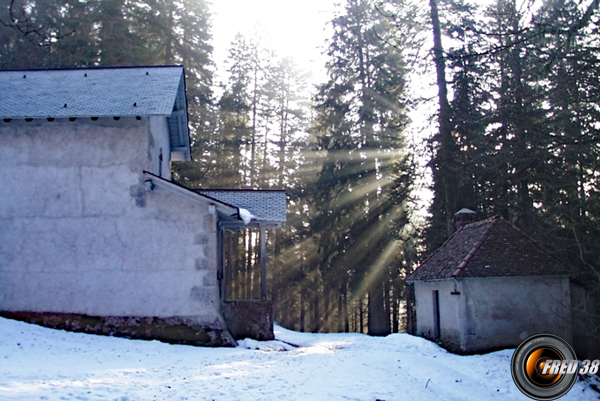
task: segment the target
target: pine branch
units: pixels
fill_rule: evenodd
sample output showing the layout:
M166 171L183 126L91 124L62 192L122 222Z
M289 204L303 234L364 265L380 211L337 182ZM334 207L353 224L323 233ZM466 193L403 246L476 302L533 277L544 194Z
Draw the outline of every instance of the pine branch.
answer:
M28 18L24 10L22 12L22 16L18 16L15 10L15 4L16 0L11 0L9 7L9 23L0 18L0 24L8 28L14 29L22 34L24 38L41 47L49 46L51 43L74 34L77 31L74 29L70 32L60 35L54 35L53 37L49 38L42 33L44 27L42 26L36 27L30 18Z

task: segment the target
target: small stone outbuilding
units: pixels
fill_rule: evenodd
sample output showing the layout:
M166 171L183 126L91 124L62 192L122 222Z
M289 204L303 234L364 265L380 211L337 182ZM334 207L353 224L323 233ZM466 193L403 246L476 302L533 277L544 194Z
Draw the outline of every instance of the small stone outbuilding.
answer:
M268 339L273 337L272 305L267 298L266 271L266 230L280 227L286 219L286 196L284 191L201 191L188 189L171 181L171 162L191 160L184 72L181 66L164 67L106 68L56 70L0 71L0 315L71 330L206 345L233 345L240 336ZM229 300L225 294L227 273L223 264L223 232L227 229L245 230L251 228L260 233L261 254L259 271L262 276L262 298L257 300Z
M518 346L525 338L537 333L553 333L572 343L573 338L570 287L570 278L575 271L549 253L519 229L500 217L493 218L464 225L406 279L414 288L417 335L438 341L449 349L459 353L474 353ZM473 215L469 213L465 219L470 219Z

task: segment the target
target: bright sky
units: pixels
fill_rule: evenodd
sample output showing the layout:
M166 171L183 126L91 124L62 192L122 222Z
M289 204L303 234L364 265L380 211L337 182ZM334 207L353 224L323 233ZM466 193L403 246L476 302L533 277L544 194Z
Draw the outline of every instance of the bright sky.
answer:
M326 43L332 34L329 23L341 8L334 4L344 4L345 0L304 0L300 1L280 0L214 0L210 7L212 15L213 29L214 60L217 66L217 82L227 80L226 63L229 48L236 34L240 32L247 37L252 37L257 28L265 40L263 45L268 48L274 50L282 57L293 57L299 67L306 71L312 72L314 84L325 82L327 78L325 67L327 57L322 54L326 47ZM421 141L423 136L427 136L430 128L424 119L422 110L411 113L411 119L420 121L427 128L414 128L407 132L407 140L416 143ZM431 196L430 191L426 190L427 183L422 183L417 190L421 203L426 204ZM423 129L427 131L414 133Z
M325 80L325 72L324 65L326 58L322 56L326 39L331 35L324 30L327 24L334 16L334 4L340 0L305 0L301 1L279 0L214 0L210 6L213 16L213 31L214 58L218 69L218 79L222 80L226 77L225 63L230 45L238 31L247 37L252 37L256 29L264 39L263 45L267 48L274 50L282 57L293 57L298 65L305 70L313 72L314 83Z

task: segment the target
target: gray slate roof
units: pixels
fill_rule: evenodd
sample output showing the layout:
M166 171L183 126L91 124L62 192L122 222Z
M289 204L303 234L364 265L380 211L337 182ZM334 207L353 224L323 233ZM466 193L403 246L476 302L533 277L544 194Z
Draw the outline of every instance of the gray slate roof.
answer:
M500 217L494 217L489 219L466 225L456 232L408 277L407 281L446 279L456 277L526 276L539 275L567 275L574 274L575 270L562 262L544 249L535 241L516 227Z
M178 95L185 97L183 75L183 67L179 66L160 67L104 68L49 70L0 71L0 118L90 117L171 115Z
M284 222L287 220L286 213L286 195L285 191L275 191L269 190L265 191L257 190L196 190L197 193L204 195L230 205L240 208L246 209L252 213L257 221L262 222Z

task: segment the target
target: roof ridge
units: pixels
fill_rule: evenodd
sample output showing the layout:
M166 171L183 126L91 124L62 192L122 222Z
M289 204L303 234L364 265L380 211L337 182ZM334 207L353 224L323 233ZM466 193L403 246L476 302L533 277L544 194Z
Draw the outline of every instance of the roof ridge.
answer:
M461 227L457 230L449 237L435 250L417 266L417 268L410 273L408 277L407 275L407 280L422 266L428 261L446 245L455 235L466 227L466 225Z
M494 216L493 216L483 220L480 220L466 224L462 227L460 228L469 227L473 227L479 225L483 225L491 222L495 219L499 218L501 216L496 215Z
M488 237L491 231L497 224L501 219L499 216L495 216L489 219L483 221L489 220L490 222L489 226L483 235L481 239L476 242L473 247L452 275L454 277L458 277L464 270L464 269ZM464 226L466 227L470 225Z
M174 64L172 65L150 65L128 66L107 66L109 67L101 66L79 67L55 68L41 68L19 69L8 69L0 70L0 72L34 72L57 71L70 71L93 70L101 70L124 69L136 69L159 68L176 68L174 67L186 68L181 64Z
M226 188L222 189L202 188L188 188L190 189L197 192L205 191L218 192L286 192L286 190L284 189L264 189L256 188L257 189L250 188L238 189Z
M407 278L408 278L415 273L418 269L419 268L426 263L437 253L460 232L461 232L467 227L482 223L491 219L487 218L489 219L477 221L463 226L458 229L451 235L435 250L426 258L421 262L417 268L412 272L410 274Z

